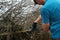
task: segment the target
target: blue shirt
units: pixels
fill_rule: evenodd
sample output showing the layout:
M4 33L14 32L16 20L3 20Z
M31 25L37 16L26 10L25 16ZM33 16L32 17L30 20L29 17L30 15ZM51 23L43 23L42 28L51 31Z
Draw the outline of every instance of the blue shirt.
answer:
M40 11L42 18L43 23L47 23L45 24L50 23L50 30L52 34L52 38L60 38L60 0L47 0L43 7L42 7Z

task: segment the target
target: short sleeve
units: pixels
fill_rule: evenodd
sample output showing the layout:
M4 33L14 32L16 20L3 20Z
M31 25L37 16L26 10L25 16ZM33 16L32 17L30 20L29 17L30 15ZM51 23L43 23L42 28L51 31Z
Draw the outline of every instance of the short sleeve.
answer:
M43 8L41 8L40 11L42 18L42 22L45 23L50 23L49 19L50 17L49 11L47 9Z

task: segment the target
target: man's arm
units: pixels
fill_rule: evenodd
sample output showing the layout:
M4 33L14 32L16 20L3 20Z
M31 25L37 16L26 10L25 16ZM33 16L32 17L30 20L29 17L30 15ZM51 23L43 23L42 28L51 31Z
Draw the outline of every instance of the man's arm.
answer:
M46 32L50 30L49 29L50 24L48 23L46 24L45 22L43 25L44 29ZM33 22L37 23L42 21L41 15L37 16L39 17Z
M40 11L42 19L43 25L44 30L47 32L49 31L50 23L50 14L49 10L43 7L42 7Z
M32 26L32 30L36 30L37 24L39 22L41 22L41 15L39 15L37 19L33 22Z
M44 30L47 32L49 31L49 28L50 24L48 23L46 24L45 22L43 25ZM37 23L42 21L41 15L37 16L39 17L33 22Z
M39 17L33 22L37 23L42 21L41 15L37 16Z

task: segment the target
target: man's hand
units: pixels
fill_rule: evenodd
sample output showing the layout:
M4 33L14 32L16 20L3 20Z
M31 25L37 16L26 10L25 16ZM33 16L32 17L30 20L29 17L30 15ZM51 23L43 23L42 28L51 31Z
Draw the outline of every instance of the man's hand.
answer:
M37 26L37 23L33 22L32 27L32 31L35 31Z

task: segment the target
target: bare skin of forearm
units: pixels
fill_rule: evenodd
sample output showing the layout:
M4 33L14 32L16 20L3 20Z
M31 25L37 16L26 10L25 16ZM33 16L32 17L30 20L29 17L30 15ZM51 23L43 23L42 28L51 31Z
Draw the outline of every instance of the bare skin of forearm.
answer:
M37 23L42 21L41 15L37 16L39 17L33 22Z
M45 31L46 32L50 31L49 30L50 23L49 25L49 23L47 24L43 24L43 28Z

